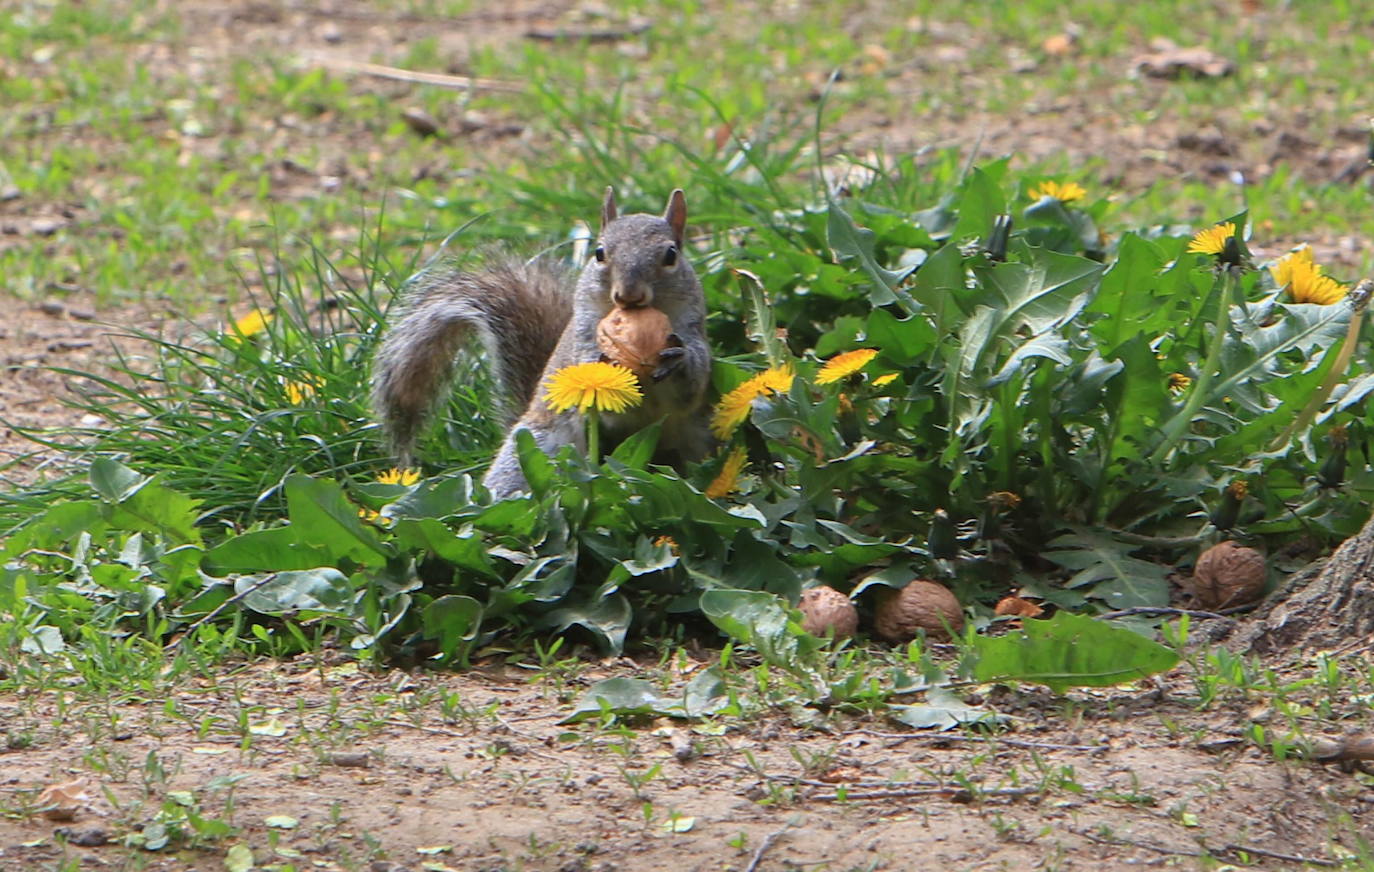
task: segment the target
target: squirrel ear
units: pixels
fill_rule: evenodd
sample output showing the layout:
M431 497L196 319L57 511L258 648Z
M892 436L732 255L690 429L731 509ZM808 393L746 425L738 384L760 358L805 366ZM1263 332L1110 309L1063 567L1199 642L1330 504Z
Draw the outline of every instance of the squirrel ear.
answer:
M617 215L617 209L613 187L609 186L605 190L605 195L602 206L601 221L601 225L603 232L607 225L616 219Z
M678 246L682 247L684 235L687 211L684 192L680 189L676 189L671 194L663 217L672 229Z

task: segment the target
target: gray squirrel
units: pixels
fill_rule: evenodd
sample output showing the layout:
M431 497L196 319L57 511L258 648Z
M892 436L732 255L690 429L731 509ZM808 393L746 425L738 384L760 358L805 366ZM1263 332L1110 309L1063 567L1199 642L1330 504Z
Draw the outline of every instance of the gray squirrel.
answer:
M398 315L386 330L373 362L372 402L400 466L411 466L420 430L449 387L458 353L475 341L485 352L495 385L495 403L507 434L483 481L494 497L502 498L528 488L516 454L516 432L528 429L541 449L550 456L567 443L586 451L584 420L575 409L556 414L545 402L543 386L547 378L562 367L604 359L597 341L597 324L615 308L656 307L667 315L673 332L651 375L641 379L644 402L619 414L601 413L602 443L607 450L637 430L663 419L655 461L676 466L702 458L711 448L707 394L711 362L705 331L705 303L701 284L683 252L686 204L682 190L672 192L663 215L633 214L618 216L613 189L608 188L602 205L601 228L594 254L577 276L548 262L498 262L474 273L442 269L422 275L408 291Z

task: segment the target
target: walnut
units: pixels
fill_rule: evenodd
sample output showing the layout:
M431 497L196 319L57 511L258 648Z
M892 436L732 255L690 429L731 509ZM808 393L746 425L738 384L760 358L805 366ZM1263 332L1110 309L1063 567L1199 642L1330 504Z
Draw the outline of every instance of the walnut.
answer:
M1204 608L1217 609L1249 603L1261 598L1267 577L1266 559L1257 551L1228 540L1217 544L1200 555L1194 567L1193 593Z
M836 589L826 586L819 586L803 591L798 607L803 615L802 627L809 633L824 637L832 628L836 638L853 636L857 629L858 616L855 606L848 597Z
M670 320L662 310L650 307L628 309L616 307L599 322L597 329L597 343L606 358L629 369L642 379L648 378L658 366L661 352L668 346L672 328Z
M960 632L964 623L963 609L955 597L945 586L932 581L917 579L898 591L888 590L880 594L875 611L875 630L878 636L889 642L904 642L915 638L922 628L931 639L949 640L951 632Z

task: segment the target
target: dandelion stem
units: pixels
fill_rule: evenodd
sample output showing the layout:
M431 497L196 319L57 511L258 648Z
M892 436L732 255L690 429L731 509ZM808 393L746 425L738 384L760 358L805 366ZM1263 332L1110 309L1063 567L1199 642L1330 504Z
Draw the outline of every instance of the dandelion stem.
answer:
M586 414L587 438L587 455L590 462L595 464L600 462L601 458L599 444L600 440L599 411L594 405L588 408Z
M1269 447L1269 451L1277 451L1286 447L1295 435L1304 431L1311 423L1344 376L1356 346L1370 294L1374 289L1374 281L1367 279L1359 284L1350 296L1353 307L1345 338L1339 346L1332 346L1327 353L1336 355L1332 365L1319 389L1310 397L1306 405Z
M1196 380L1182 410L1167 422L1163 429L1164 439L1149 458L1151 463L1161 463L1184 435L1198 410L1206 400L1220 362L1223 345L1230 326L1230 307L1237 285L1238 271L1236 267L1228 265L1222 267L1213 286L1220 290L1214 331L1205 362Z

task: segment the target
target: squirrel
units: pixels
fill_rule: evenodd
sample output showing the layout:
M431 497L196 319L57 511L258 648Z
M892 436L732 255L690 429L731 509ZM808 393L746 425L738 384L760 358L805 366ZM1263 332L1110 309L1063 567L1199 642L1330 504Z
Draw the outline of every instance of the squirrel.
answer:
M705 456L712 446L707 398L711 359L705 332L706 305L700 281L683 254L687 203L680 188L670 195L663 215L618 214L613 188L607 188L602 206L600 232L594 254L578 275L545 261L496 263L474 273L444 269L422 274L407 293L398 316L384 333L373 363L372 401L400 466L411 466L421 427L448 388L460 350L474 340L485 352L494 382L494 403L507 433L483 481L497 499L528 489L516 452L516 432L528 429L541 449L550 456L566 443L586 452L585 423L576 409L556 414L546 403L541 386L560 368L604 359L597 341L597 324L615 308L656 307L668 316L672 332L652 374L641 380L644 402L622 413L600 415L604 445L608 450L635 431L663 419L655 461L677 467Z

